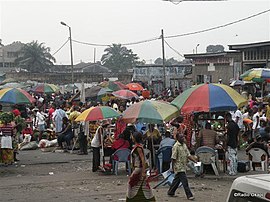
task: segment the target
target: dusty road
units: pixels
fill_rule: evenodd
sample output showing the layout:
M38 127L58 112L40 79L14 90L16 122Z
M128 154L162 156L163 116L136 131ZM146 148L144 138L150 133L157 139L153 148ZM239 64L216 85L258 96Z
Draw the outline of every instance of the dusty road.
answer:
M99 201L125 201L125 197L127 186L128 177L125 172L123 166L118 176L112 175L106 175L102 173L92 173L90 168L92 163L91 158L91 154L82 156L66 153L52 153L36 151L27 151L21 152L19 156L20 162L15 165L7 167L0 166L0 201L14 201L18 202L35 201L57 201L78 201L82 202ZM190 174L189 182L195 197L195 201L210 202L221 202L225 201L231 185L234 178L226 177L216 177L212 175L206 176L203 178L195 178ZM168 189L168 185L154 190L157 201L187 201L184 192L183 188L178 189L177 193L177 197L167 197L166 193ZM152 187L157 184L157 181L151 182Z

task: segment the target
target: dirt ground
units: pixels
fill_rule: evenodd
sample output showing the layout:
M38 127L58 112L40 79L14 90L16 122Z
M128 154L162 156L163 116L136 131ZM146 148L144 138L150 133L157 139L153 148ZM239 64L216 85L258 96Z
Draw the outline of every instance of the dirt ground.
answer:
M0 165L0 201L14 201L18 202L33 201L78 201L82 202L99 201L125 201L125 197L127 186L128 177L123 166L119 168L119 172L118 176L105 174L99 172L93 173L91 170L91 158L92 154L81 156L74 154L58 153L48 153L45 155L40 151L26 151L20 153L19 158L22 158L17 164L6 167ZM189 184L195 197L195 201L210 202L221 202L225 201L231 185L234 178L223 176L216 177L210 174L202 178L196 178L192 175L188 175ZM187 201L183 188L179 188L176 193L177 197L168 197L166 194L169 187L168 186L159 187L153 191L157 201ZM159 182L154 180L151 184L152 188Z

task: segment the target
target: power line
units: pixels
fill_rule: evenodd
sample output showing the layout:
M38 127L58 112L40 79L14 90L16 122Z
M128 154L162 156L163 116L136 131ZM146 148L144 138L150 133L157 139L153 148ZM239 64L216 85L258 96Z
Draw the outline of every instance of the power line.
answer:
M121 45L126 46L131 45L135 45L143 43L145 43L160 39L160 37L157 37L149 39L136 42L133 42L121 44ZM105 47L105 46L107 47L112 45L108 44L100 44L92 43L84 42L72 39L74 40L71 41L75 41L74 42L86 45L95 46L100 46Z
M110 46L110 45L105 44L101 44L91 43L79 41L72 39L72 41L77 43L86 45L95 46L104 46L102 47L107 46L105 47Z
M187 36L202 33L225 27L241 22L258 16L268 12L270 11L270 9L263 11L258 13L241 19L228 23L214 27L205 29L203 30L192 32L181 34L168 36L164 36L164 38L173 38ZM120 45L126 46L131 45L136 45L138 44L151 42L156 40L161 39L160 35L159 37L155 37L150 39L134 42L126 43ZM73 42L86 45L92 46L108 47L112 45L110 44L101 44L85 42L80 41L72 39ZM69 40L69 39L53 54L54 55L60 51ZM181 54L173 48L166 42L166 43L168 46L169 47L178 54L183 57L183 55Z
M263 11L259 13L249 16L245 18L228 23L214 27L198 31L187 33L177 35L173 35L164 37L165 38L173 38L185 36L197 34L205 32L210 31L221 28L225 27L241 22L257 16L261 15L270 11L270 9Z
M184 56L171 46L170 46L166 40L164 40L164 41L168 47L180 56L184 58Z
M68 37L67 41L65 41L63 45L56 51L52 54L53 56L59 52L66 44L69 40L69 39Z

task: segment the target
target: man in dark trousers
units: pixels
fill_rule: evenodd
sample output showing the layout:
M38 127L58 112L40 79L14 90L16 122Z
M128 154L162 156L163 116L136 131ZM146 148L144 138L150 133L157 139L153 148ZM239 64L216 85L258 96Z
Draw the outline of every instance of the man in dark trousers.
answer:
M176 191L181 181L182 183L188 200L194 200L194 197L189 187L187 178L186 173L186 168L187 160L189 159L194 162L198 161L192 157L194 156L191 156L189 151L185 143L185 138L183 134L177 133L176 136L177 141L174 145L172 151L172 157L171 155L173 172L175 173L175 177L168 191L168 196L174 196Z
M238 139L238 135L240 130L238 126L232 119L232 115L229 113L228 112L225 116L227 123L226 131L227 133L227 143L228 161L228 174L231 175L236 175L237 173L237 163L238 165L237 158L237 153Z

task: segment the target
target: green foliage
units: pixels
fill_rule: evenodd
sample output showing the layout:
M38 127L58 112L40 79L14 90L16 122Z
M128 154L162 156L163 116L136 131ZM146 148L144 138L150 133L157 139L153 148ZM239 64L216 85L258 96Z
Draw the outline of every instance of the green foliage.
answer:
M128 70L126 69L131 69L137 65L140 64L144 63L143 61L139 61L139 56L138 58L137 54L134 54L131 49L128 49L120 44L112 44L112 46L110 46L104 50L105 54L103 54L101 59L102 65L103 65L111 69L113 73L114 72L125 72Z
M166 60L165 58L165 65L176 65L181 63L173 58L169 58L169 59ZM163 65L163 59L161 58L157 58L154 62L154 64L159 65Z
M0 113L0 121L5 124L12 122L14 119L14 114L10 112L4 112Z
M209 53L224 52L224 46L220 45L209 45L208 47L207 45L206 52Z
M44 42L39 44L36 40L32 42L24 45L20 52L20 57L15 60L15 62L17 66L30 72L48 72L51 67L53 66L53 62L55 62L56 61L54 57L50 54L50 48L44 46Z
M26 128L26 124L25 119L20 116L16 116L15 119L14 118L17 127L15 128L17 128L17 132L20 133L21 133L24 128Z

